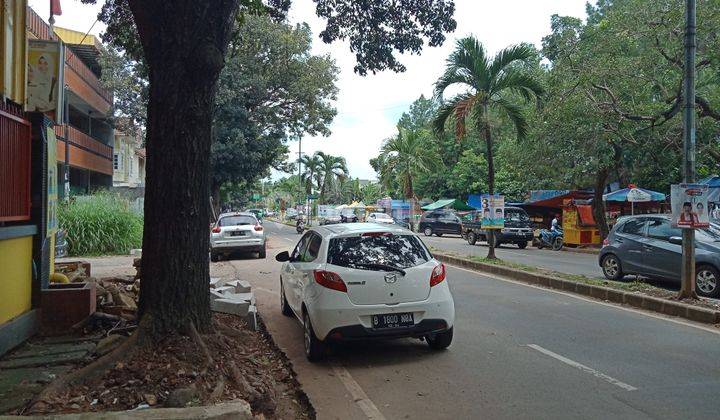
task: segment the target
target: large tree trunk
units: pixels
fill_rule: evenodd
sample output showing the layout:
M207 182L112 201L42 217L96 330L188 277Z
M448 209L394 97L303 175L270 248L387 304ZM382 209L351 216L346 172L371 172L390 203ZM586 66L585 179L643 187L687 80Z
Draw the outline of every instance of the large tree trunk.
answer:
M606 210L603 198L604 192L606 187L609 174L609 168L604 167L597 171L595 180L593 202L592 206L593 216L595 220L600 234L603 239L607 238L609 233L609 229L606 218Z
M483 129L486 145L486 158L488 166L488 193L492 196L495 192L495 174L494 165L493 142L489 118L489 111L487 105L483 105L483 113L484 125ZM495 250L495 230L487 230L488 250L487 259L496 259Z
M222 206L221 208L220 189L220 184L211 180L211 187L212 209L217 217L221 212Z
M147 155L144 234L143 241L143 280L141 284L140 312L142 317L150 317L153 335L187 331L191 323L202 331L210 328L210 308L208 291L209 275L208 251L209 243L209 184L212 111L218 77L222 67L231 29L238 9L238 0L221 0L209 2L190 0L129 0L149 70L149 94L147 128Z

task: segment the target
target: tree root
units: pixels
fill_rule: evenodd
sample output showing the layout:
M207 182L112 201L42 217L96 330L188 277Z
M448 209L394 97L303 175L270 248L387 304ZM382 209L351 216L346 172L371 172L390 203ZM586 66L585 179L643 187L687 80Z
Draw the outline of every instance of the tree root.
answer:
M131 356L134 350L140 334L140 330L138 330L114 350L82 368L65 375L59 377L42 390L32 401L29 406L31 407L40 402L48 403L53 395L57 394L71 385L81 384L98 377L116 363Z
M214 364L214 360L206 344L200 335L193 322L191 321L189 324L188 331L190 336L193 340L202 350L206 358L206 366L210 366Z
M221 377L212 392L209 398L211 402L212 401L216 401L218 400L222 397L225 387L225 378Z
M240 387L249 397L250 402L254 402L259 401L263 396L249 384L242 374L237 366L234 361L230 361L228 364L232 378L236 385Z

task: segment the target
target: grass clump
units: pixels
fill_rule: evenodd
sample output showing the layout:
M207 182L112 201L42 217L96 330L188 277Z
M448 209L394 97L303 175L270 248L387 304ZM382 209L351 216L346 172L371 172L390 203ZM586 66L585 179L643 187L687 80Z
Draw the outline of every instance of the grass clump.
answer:
M69 203L62 203L58 209L58 217L59 227L66 230L70 256L88 256L95 255L128 254L130 250L142 246L143 220L142 216L132 211L128 200L116 194L101 192L93 195L73 197Z

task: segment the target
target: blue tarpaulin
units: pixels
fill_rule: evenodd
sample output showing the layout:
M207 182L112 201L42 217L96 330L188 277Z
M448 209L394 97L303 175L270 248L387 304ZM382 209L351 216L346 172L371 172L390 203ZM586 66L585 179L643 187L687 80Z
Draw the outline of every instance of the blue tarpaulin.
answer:
M603 201L628 202L628 195L632 189L638 190L646 194L650 197L650 200L642 200L645 201L652 201L657 202L665 200L666 196L665 194L645 189L639 188L625 188L603 195Z
M708 195L708 202L720 202L720 176L716 175L711 176L706 178L697 183L708 185L709 190Z

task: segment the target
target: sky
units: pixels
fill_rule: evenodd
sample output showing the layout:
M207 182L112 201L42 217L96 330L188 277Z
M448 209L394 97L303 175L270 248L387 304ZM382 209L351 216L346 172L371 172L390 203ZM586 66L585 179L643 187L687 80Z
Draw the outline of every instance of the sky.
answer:
M432 94L433 84L442 73L446 58L452 50L457 39L474 34L491 54L507 46L523 42L531 42L540 48L542 37L550 33L550 17L555 14L585 18L585 0L456 0L456 14L457 27L441 47L423 49L421 55L403 55L400 60L408 69L403 73L385 72L360 76L354 73L355 58L346 43L337 42L327 46L317 37L324 27L323 20L316 17L313 0L294 0L289 17L291 23L308 22L314 34L313 54L330 54L340 69L338 84L339 92L336 107L338 114L331 126L332 133L329 137L307 136L302 140L302 151L309 154L318 151L345 157L351 177L374 180L377 176L369 164L370 159L377 156L383 140L396 134L396 121L422 93L427 97ZM97 35L105 29L101 21L94 24L100 5L84 5L78 0L62 0L63 15L56 17L56 25ZM29 4L47 21L49 11L49 0L29 0ZM297 158L298 142L290 142L291 158ZM276 179L288 174L274 172L271 178Z

